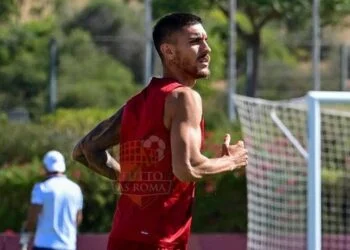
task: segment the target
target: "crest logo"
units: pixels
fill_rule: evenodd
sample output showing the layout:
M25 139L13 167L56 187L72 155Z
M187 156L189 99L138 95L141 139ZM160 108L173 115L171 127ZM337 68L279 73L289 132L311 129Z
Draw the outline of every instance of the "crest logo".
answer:
M130 199L138 205L144 207L148 205L160 195L168 194L170 192L172 179L172 174L166 169L159 168L158 163L164 159L165 155L166 145L164 141L157 136L153 135L144 140L136 141L131 141L124 143L120 146L120 161L121 165L120 184L120 188L123 195L127 195Z
M163 140L158 137L153 135L154 136L150 136L147 140L145 140L143 144L144 148L149 149L154 149L157 154L158 161L160 161L164 158L165 144Z

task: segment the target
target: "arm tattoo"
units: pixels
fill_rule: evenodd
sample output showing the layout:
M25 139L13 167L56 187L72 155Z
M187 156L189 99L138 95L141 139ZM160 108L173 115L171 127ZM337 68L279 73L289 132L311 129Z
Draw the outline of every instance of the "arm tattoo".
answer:
M119 111L109 118L103 121L99 124L86 135L80 141L76 146L73 152L73 158L87 167L99 174L112 180L117 180L120 172L120 166L118 162L111 156L107 150L115 145L119 144L120 136L120 131L122 115L124 106Z

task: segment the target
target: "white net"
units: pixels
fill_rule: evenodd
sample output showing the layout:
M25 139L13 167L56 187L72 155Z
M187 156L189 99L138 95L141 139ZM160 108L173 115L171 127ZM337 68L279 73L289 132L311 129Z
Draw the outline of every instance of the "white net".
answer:
M248 249L306 249L307 216L307 107L303 98L289 101L270 101L236 95L235 100L241 124L245 142L249 153L249 164L247 168L248 198ZM350 112L340 111L338 107L322 107L322 157L322 249L350 249Z

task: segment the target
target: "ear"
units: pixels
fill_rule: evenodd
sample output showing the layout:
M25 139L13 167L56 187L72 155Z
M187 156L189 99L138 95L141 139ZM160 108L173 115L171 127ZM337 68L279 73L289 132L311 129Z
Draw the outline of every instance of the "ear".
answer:
M175 50L174 46L168 43L163 43L160 47L160 49L164 58L167 60L173 60L175 56Z

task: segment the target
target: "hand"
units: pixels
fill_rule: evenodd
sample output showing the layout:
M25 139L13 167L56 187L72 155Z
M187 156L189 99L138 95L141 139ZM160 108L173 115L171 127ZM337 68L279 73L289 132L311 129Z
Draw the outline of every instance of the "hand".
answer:
M22 232L20 235L19 244L21 245L21 249L24 250L26 250L30 241L32 234L28 232Z
M229 134L226 134L224 139L224 143L222 145L222 149L221 156L224 157L231 157L233 161L232 171L233 170L238 168L245 167L248 163L248 153L244 145L244 142L240 140L235 144L230 146L230 142L231 138Z

